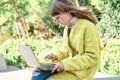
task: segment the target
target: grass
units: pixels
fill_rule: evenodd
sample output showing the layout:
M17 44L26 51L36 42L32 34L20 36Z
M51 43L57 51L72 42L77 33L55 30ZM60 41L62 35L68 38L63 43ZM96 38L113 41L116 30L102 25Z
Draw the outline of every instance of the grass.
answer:
M12 36L8 33L4 33L6 34L0 35L0 46L5 40L10 39L14 37Z
M101 1L97 0L91 0L91 4L96 6L96 8L100 10L99 2Z

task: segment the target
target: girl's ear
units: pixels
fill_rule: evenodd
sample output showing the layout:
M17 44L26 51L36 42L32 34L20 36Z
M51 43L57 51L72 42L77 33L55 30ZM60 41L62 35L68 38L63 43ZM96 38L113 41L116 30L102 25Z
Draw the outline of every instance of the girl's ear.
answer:
M72 12L69 11L68 13L70 14Z
M70 10L69 13L68 11L69 16L73 16Z

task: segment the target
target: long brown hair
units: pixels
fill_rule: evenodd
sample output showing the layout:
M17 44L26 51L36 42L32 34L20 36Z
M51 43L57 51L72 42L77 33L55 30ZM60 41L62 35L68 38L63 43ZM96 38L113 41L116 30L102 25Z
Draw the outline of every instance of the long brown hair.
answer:
M52 17L53 15L53 17L62 13L66 12L70 12L72 16L75 16L79 18L86 19L94 23L95 25L96 23L96 21L93 17L90 11L86 11L82 10L79 9L74 6L73 5L72 3L67 0L53 0L53 2L51 6L50 13Z

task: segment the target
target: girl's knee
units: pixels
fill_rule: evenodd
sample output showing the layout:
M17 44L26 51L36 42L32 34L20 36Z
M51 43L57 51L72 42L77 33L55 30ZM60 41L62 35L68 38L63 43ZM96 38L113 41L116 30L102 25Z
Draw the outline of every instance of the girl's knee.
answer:
M40 76L40 70L39 69L35 69L34 71L33 69L32 76L31 80L40 80L39 74Z
M37 68L33 70L32 75L32 76L36 76L40 74L40 69L37 69Z
M50 71L46 71L38 69L34 69L36 70L33 70L32 75L32 80L46 80L51 76L55 74L56 73L51 73Z

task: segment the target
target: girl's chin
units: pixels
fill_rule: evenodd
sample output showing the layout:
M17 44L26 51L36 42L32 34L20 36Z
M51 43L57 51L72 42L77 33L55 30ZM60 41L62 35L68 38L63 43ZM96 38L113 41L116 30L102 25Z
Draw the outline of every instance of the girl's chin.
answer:
M66 26L64 24L60 24L62 26Z

